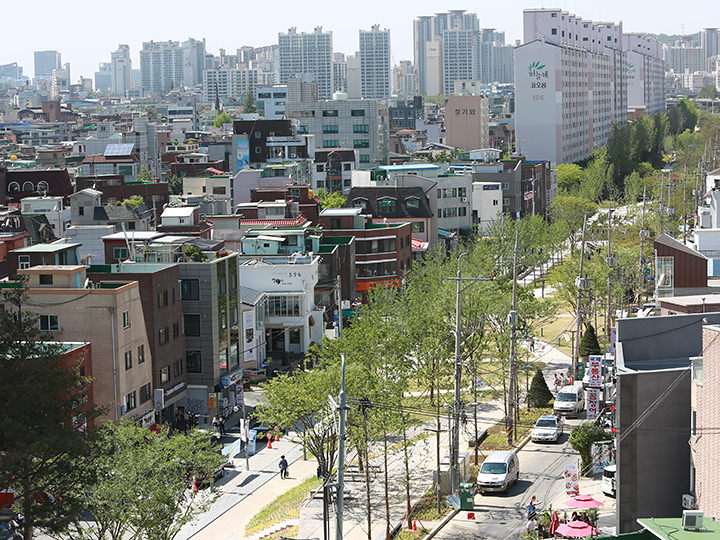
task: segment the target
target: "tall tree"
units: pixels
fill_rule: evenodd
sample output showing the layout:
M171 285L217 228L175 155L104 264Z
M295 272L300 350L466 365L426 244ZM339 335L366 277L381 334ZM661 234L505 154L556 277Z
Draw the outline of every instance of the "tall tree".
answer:
M558 180L558 187L562 193L569 194L575 194L575 193L580 185L583 174L583 170L578 164L560 164L557 166Z
M597 205L593 202L579 197L569 196L557 196L550 205L549 212L551 220L563 223L568 233L571 244L571 250L575 249L577 234L582 230L583 221L585 216L590 217L597 211Z
M215 117L213 121L213 127L217 128L221 128L225 124L232 123L233 119L228 113L222 112Z
M244 114L248 114L257 112L256 103L254 93L249 89L245 94L242 111Z
M87 396L89 381L84 375L84 358L69 359L63 356L63 347L39 331L38 317L26 312L27 296L25 287L5 289L0 295L0 427L0 490L14 489L14 507L24 515L24 539L31 540L37 528L51 534L65 530L71 517L82 512L81 493L94 474L92 457L88 451L94 432L92 424L99 413L88 404Z
M321 209L336 208L343 208L346 202L346 197L339 192L330 192L322 189L315 193L320 203Z

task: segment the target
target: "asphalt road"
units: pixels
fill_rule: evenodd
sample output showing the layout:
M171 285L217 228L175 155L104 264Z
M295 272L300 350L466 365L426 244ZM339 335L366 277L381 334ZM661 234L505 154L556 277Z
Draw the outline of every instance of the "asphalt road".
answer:
M525 507L534 494L538 500L538 509L544 510L548 503L564 490L564 483L562 475L565 464L579 459L578 454L568 444L568 432L570 428L580 424L581 420L569 419L566 423L566 428L558 443L537 444L530 442L519 452L520 470L520 480L505 494L497 494L475 495L475 520L468 519L468 512L462 511L439 532L436 539L471 540L506 540L519 539L521 534L525 532Z

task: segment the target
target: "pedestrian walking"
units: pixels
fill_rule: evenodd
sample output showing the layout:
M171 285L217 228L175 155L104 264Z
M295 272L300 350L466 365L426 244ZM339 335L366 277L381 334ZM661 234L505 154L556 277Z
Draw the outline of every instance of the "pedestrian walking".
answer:
M218 434L220 427L220 422L219 417L217 414L213 416L211 423L213 432Z
M536 516L536 505L537 501L536 496L533 495L530 500L526 508L526 518L529 520L533 520Z
M224 416L225 415L220 415L218 424L219 426L219 430L221 435L225 435L225 426L226 420Z
M289 478L289 469L287 460L286 460L284 455L282 455L280 460L279 462L280 476L282 479Z

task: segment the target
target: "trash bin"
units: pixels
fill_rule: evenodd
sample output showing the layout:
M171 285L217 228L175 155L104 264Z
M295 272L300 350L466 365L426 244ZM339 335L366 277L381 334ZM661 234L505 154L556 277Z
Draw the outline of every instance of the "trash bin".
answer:
M470 483L461 483L459 492L460 502L460 510L474 510L474 500L475 488L474 484Z

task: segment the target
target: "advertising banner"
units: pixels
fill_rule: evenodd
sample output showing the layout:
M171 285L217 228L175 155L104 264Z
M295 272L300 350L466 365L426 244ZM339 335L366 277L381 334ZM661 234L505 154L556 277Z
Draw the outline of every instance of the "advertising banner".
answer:
M243 312L244 326L244 341L242 349L243 351L243 360L246 362L256 360L255 341L255 314L253 310Z
M587 389L587 420L595 420L598 416L600 412L600 394L601 390L598 388L591 388L591 387Z
M236 163L237 171L243 170L249 166L250 149L249 148L249 139L236 139L236 147L235 151L236 155Z
M565 487L567 495L571 496L575 496L579 494L579 487L578 470L577 463L570 463L565 465L564 471L564 475Z
M602 371L603 373L602 363L603 365L603 357L598 355L590 355L588 363L589 376L588 381L588 386L595 387L601 387L603 382Z

